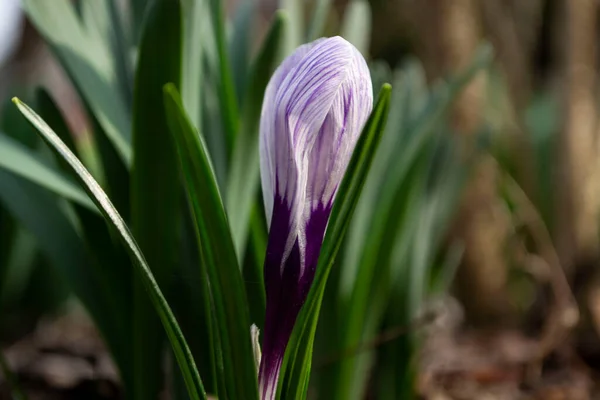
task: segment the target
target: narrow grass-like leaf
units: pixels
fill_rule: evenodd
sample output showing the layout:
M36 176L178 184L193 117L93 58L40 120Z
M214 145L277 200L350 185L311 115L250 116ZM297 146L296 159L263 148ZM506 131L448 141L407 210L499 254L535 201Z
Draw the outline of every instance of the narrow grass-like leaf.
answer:
M252 217L252 208L260 208L262 203L257 204L258 197L259 165L258 139L259 135L259 123L264 92L281 54L281 37L286 34L287 18L283 11L278 11L275 16L268 33L253 64L245 97L240 131L237 137L230 169L226 197L226 208L238 259L242 260L247 250L247 241L249 229L254 236L250 239L254 248L249 251L260 258L264 256L264 249L261 242L265 242L266 230L260 218L261 212L255 211ZM252 322L262 329L266 298L263 277L263 264L255 259L244 263L243 276L250 303Z
M377 207L373 209L361 255L350 257L347 275L352 277L352 286L345 282L344 292L350 290L351 294L344 293L345 297L342 315L346 318L341 322L339 344L340 349L351 348L373 336L381 323L393 275L391 271L393 254L400 246L394 243L408 244L403 235L415 225L409 221L417 211L406 212L419 201L420 192L414 192L424 181L424 169L430 161L421 159L431 145L435 133L455 97L480 70L488 65L491 59L491 50L484 45L476 55L472 63L467 70L448 83L440 83L429 97L429 101L424 105L413 104L420 101L406 102L409 107L407 117L397 132L389 132L401 138L393 147L397 149L398 156L392 159L382 179L387 182L377 194ZM359 399L367 382L366 374L369 369L370 360L367 353L362 355L344 358L334 369L328 387L332 399ZM412 87L410 91L414 99L422 98L418 87ZM407 85L414 86L413 79L408 78ZM394 115L399 115L403 111L395 110Z
M212 6L211 0L202 0L202 54L203 82L201 108L201 125L199 129L203 136L210 151L211 157L217 178L220 190L225 193L229 164L229 159L232 150L225 131L224 121L220 104L220 88L221 84L220 65L216 42Z
M87 192L101 211L108 223L116 230L119 238L128 252L160 318L169 339L187 385L188 391L191 399L206 399L206 395L189 348L173 314L140 249L127 226L102 189L81 163L45 122L32 110L26 105L15 98L13 100L19 109L38 131L44 140L62 157L68 162Z
M368 56L369 47L371 36L371 7L368 1L364 0L352 0L346 8L341 28L341 36L343 37L351 43L366 57Z
M286 31L284 38L284 50L283 57L287 57L289 55L300 45L305 42L304 37L304 5L302 0L281 0L281 8L289 17L289 27Z
M110 35L110 45L114 58L115 68L121 89L122 96L126 105L131 108L133 89L133 66L132 58L130 54L130 46L131 42L126 33L126 23L123 19L123 15L120 11L118 2L111 0L103 0L108 4L110 19L113 29L109 29Z
M33 235L39 248L48 259L60 276L65 280L93 317L100 329L107 338L115 338L120 335L113 314L115 310L110 301L110 294L108 282L104 281L99 271L95 270L86 254L84 244L73 225L59 205L55 196L45 192L39 187L18 177L12 175L4 171L0 171L0 201L17 221Z
M404 132L400 129L401 125L407 122L406 112L410 89L413 82L408 80L404 74L396 74L393 90L389 116L384 134L372 165L351 223L343 251L343 260L340 264L338 287L332 287L332 291L338 290L334 306L339 311L337 319L330 328L333 340L327 343L327 351L342 353L349 348L339 342L346 334L345 330L349 320L353 320L352 316L346 314L348 299L352 293L361 272L359 268L363 259L363 254L369 250L365 243L376 243L371 251L376 254L380 253L378 246L383 245L381 237L377 236L378 240L374 240L372 236L377 235L377 231L371 231L374 217L378 215L384 215L383 222L388 222L392 225L398 225L398 212L388 214L390 201L382 193L392 194L398 192L396 182L386 179L386 172L390 167L390 161L402 158L399 143ZM360 376L353 382L344 381L344 386L340 389L339 368L345 358L320 373L325 376L319 388L325 397L333 398L344 395L356 397L362 397L360 386L368 380L368 375ZM398 198L394 208L402 210L403 205ZM369 356L370 352L364 352L360 355L361 359ZM386 266L377 264L377 269L384 269ZM382 295L380 293L373 293L373 297ZM369 288L369 280L363 286ZM367 272L372 272L373 267ZM322 318L321 323L326 323ZM388 239L385 244L389 245Z
M238 6L232 21L233 32L229 44L229 53L231 60L235 91L237 98L237 103L240 108L243 106L243 102L248 84L250 64L250 56L252 45L253 20L258 3L253 0L242 0Z
M51 2L35 0L23 0L23 8L40 33L48 42L65 68L91 109L119 154L128 166L131 158L130 137L130 122L125 103L120 95L121 91L118 84L117 74L111 62L110 51L103 43L96 30L86 30L81 24L70 1L66 0L55 0Z
M380 193L381 208L372 216L373 220L369 232L373 232L366 241L365 247L357 273L356 284L350 300L345 304L343 310L356 310L356 318L348 316L340 322L340 338L338 346L342 349L351 348L358 345L361 338L370 339L375 335L381 322L392 286L390 275L392 251L405 244L407 226L411 226L411 219L422 193L423 180L423 158L421 158L401 180L389 182L389 189ZM343 358L337 367L339 374L332 379L333 393L332 399L361 399L364 395L363 391L368 380L368 372L371 361L369 352Z
M174 281L171 289L166 295L171 303L180 325L188 340L192 353L197 360L203 359L198 365L207 393L216 393L216 364L214 358L213 330L214 324L211 307L210 290L208 286L207 275L204 265L200 262L190 210L183 210L183 215L182 260L175 267L173 274ZM211 83L205 71L205 44L211 40L211 28L208 2L204 0L182 0L184 33L183 40L183 65L181 86L183 103L193 125L199 128L203 123L203 105L208 95L206 89ZM172 385L172 395L174 400L187 399L184 382L175 370ZM220 132L214 132L217 137Z
M36 92L35 102L40 111L39 112L40 116L52 127L60 138L77 157L80 159L73 135L70 132L66 122L62 116L61 112L49 93L44 88L39 88Z
M74 208L81 225L81 237L85 244L90 261L90 265L98 270L103 279L107 283L105 291L108 295L111 308L111 332L105 333L105 337L121 375L127 399L132 397L134 390L134 377L133 348L125 338L131 337L133 312L133 295L132 290L134 277L129 258L126 252L117 242L109 227L105 222L101 215L94 214L80 206L75 206Z
M126 221L130 221L130 173L129 166L124 162L106 136L99 122L90 114L90 121L94 134L86 144L86 148L79 146L80 151L83 158L85 150L93 157L95 169L92 172L91 168L86 166L93 174L94 178L99 182L121 215Z
M5 306L8 304L17 304L19 300L23 297L31 278L35 259L38 255L38 248L35 242L35 237L15 220L4 206L2 206L2 220L0 220L3 235L2 240L6 240L3 245L0 262L5 263L0 265L3 275L0 290L0 305Z
M392 99L390 106L390 113L380 147L377 151L377 155L374 161L350 226L346 244L344 248L343 267L340 272L339 297L342 302L348 298L354 286L357 275L362 252L365 248L364 244L370 235L369 226L375 213L379 209L380 193L382 187L389 185L389 182L385 180L385 174L392 158L399 158L398 147L402 135L401 126L406 123L408 102L412 101L410 91L413 81L403 74L396 74L393 84Z
M282 400L306 398L311 367L313 342L321 304L328 277L345 235L384 130L388 112L391 94L391 85L385 84L381 90L375 107L360 136L335 199L316 270L316 275L306 301L296 322L292 336L286 350L282 370L278 394Z
M267 238L268 234L264 214L263 203L260 197L255 203L251 215L249 240L244 259L242 271L247 292L250 311L251 322L257 326L262 331L264 324L266 305L266 296L263 271L267 245Z
M74 204L74 210L80 222L81 237L85 243L90 260L90 266L99 271L104 281L109 283L107 291L111 295L107 298L111 303L111 319L109 323L112 328L110 332L105 332L105 336L121 374L126 392L130 398L133 391L133 377L132 346L122 338L130 337L131 331L132 309L132 287L133 283L129 259L124 250L117 245L101 215L90 211L83 207ZM71 133L60 111L48 93L39 89L36 97L36 101L40 110L40 116L52 127L54 131L70 150L77 156L78 152ZM68 163L61 157L56 157L63 171L70 173L71 169Z
M203 360L198 366L207 393L216 394L217 387L216 382L217 377L215 357L214 318L212 309L211 296L206 267L201 261L196 238L195 225L189 206L187 212L184 216L183 223L184 233L181 246L182 259L174 274L172 289L167 296L182 329L187 338L190 347L195 360ZM184 383L182 379L177 378L173 386L173 399L187 399ZM178 375L177 371L173 371Z
M137 44L140 40L143 24L144 19L149 5L153 0L129 0L130 12L130 21L132 41Z
M205 140L211 155L220 190L224 193L226 189L229 165L228 163L229 155L220 112L218 89L218 72L213 64L205 56L204 71L204 84L202 95L202 115L201 119L202 127L199 129Z
M315 0L314 10L312 15L311 22L308 29L307 36L307 41L312 41L322 36L331 6L331 0Z
M8 286L6 283L6 278L8 275L10 258L10 254L17 245L17 235L19 231L16 225L4 207L0 207L0 308L2 307L6 296L6 289Z
M131 176L131 210L132 230L159 284L168 291L174 266L179 263L179 251L181 220L180 184L176 149L168 128L164 108L162 87L170 81L179 86L181 78L182 36L182 19L180 1L155 0L150 7L144 26L139 49L134 94L133 121L133 160ZM156 398L162 387L163 376L161 362L163 357L164 335L159 328L160 323L156 316L140 282L136 281L134 285L134 312L133 337L135 376L135 389L134 398L142 400Z
M340 319L338 323L339 334L333 348L342 351L357 345L361 334L368 340L374 335L379 326L383 311L378 308L384 305L389 292L391 251L395 246L398 227L404 227L410 206L421 193L415 189L421 185L418 178L410 178L418 168L414 166L417 155L423 153L422 146L416 151L408 151L411 141L404 136L411 136L412 142L427 143L432 132L420 132L418 137L407 132L413 124L415 103L422 97L418 65L411 64L406 70L396 74L395 87L388 125L354 219L352 223L344 259L340 292ZM362 398L374 352L363 352L357 355L344 358L330 368L330 377L325 388L332 398ZM346 315L345 310L353 309L352 315Z
M186 109L190 116L192 123L197 127L201 127L201 99L202 89L204 85L203 79L204 75L203 66L203 40L205 40L203 33L207 28L203 24L204 13L206 7L203 0L183 0L182 4L184 32L183 43L184 52L182 61L183 65L182 78L182 95Z
M133 83L131 59L129 52L129 41L126 39L119 6L114 0L98 0L94 1L82 2L82 18L85 29L92 30L95 37L102 43L102 47L109 50L111 55L110 61L115 72L121 96L124 100L124 105L130 110L132 99Z
M441 245L449 220L456 205L460 191L465 180L466 165L459 164L456 156L457 152L452 151L446 156L437 151L429 151L429 171L419 177L428 182L415 206L411 207L411 213L414 217L408 232L402 240L405 248L404 254L395 255L393 262L395 268L400 272L393 280L394 289L389 299L384 327L406 326L419 319L419 313L423 312L423 300L436 288L432 286L432 269L436 263L435 257L439 255ZM415 397L414 386L417 371L416 358L419 341L419 334L412 332L386 344L380 350L380 360L374 373L375 387L386 387L385 391L379 391L379 397L390 399ZM435 150L445 138L450 138L446 133L430 144L430 150ZM447 276L453 270L443 271L439 274ZM444 264L442 268L455 268Z
M49 190L92 210L97 210L93 203L83 191L70 179L55 169L47 165L41 161L29 150L16 141L5 135L0 133L0 167L31 181Z
M212 23L213 27L219 66L219 75L220 79L219 86L219 91L220 109L227 147L227 155L231 157L239 126L239 113L231 67L227 51L227 44L225 28L225 21L224 6L222 0L210 0Z
M226 197L226 208L237 254L240 259L245 249L251 211L258 188L259 176L259 152L258 148L259 124L264 94L267 85L277 63L280 45L280 39L286 23L285 13L278 12L275 16L267 36L253 66L249 82L250 83L244 103L242 125L236 140L229 175Z
M257 373L254 361L250 336L250 325L248 307L244 286L224 208L218 188L212 165L202 137L193 128L182 106L180 97L174 85L166 85L165 90L165 105L172 133L176 141L190 205L194 218L201 256L201 261L206 267L208 273L213 302L217 333L215 337L221 344L214 349L221 352L225 387L220 386L218 395L220 399L258 399ZM226 388L227 393L222 392Z

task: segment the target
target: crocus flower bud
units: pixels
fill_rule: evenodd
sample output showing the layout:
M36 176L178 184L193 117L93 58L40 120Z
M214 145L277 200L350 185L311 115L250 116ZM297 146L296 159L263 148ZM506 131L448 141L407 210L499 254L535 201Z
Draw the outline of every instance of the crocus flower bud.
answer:
M318 40L300 47L279 66L267 86L261 114L260 138L261 179L266 214L270 228L264 270L267 302L261 365L259 375L262 400L274 399L280 369L286 347L298 314L312 284L324 234L338 187L342 179L360 133L370 114L373 103L372 86L369 70L363 57L355 47L339 36Z

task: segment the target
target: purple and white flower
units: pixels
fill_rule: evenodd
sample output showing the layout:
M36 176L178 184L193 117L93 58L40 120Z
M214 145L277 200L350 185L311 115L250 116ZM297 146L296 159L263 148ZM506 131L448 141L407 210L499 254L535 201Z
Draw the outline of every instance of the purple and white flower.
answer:
M339 36L318 40L300 47L279 66L267 86L261 115L260 138L261 180L266 214L270 228L264 270L267 302L262 353L259 375L261 396L262 400L272 400L275 396L280 367L294 324L312 283L325 231L335 196L361 131L371 112L373 103L372 85L369 70L363 57L355 47Z

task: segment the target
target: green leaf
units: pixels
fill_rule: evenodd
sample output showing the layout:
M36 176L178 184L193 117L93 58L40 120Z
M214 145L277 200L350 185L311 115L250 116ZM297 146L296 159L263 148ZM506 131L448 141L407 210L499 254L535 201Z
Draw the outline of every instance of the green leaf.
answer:
M183 45L184 49L183 56L182 91L182 96L184 100L184 104L191 118L192 123L197 127L201 126L201 100L202 89L204 85L203 78L204 74L203 67L203 43L204 37L203 32L206 28L204 22L205 5L203 0L183 0L182 2L184 32Z
M217 377L215 357L214 319L206 268L201 261L195 233L195 224L189 207L183 221L184 233L182 239L182 259L174 273L173 289L167 295L182 329L188 340L194 359L203 361L198 365L207 393L215 394L217 390ZM173 387L174 400L178 399L187 400L187 395L183 380L178 378ZM177 371L173 371L178 375Z
M242 260L247 249L249 228L253 236L250 240L254 248L250 250L262 258L265 250L261 244L266 236L265 222L260 219L260 212L256 211L252 214L252 209L262 207L262 203L258 203L259 163L259 152L258 147L260 118L265 89L276 67L281 54L281 37L286 34L287 18L283 11L278 11L275 16L265 40L253 64L244 102L241 128L236 141L230 170L226 195L226 208L238 259ZM262 262L244 262L244 280L250 303L252 322L261 328L264 320L265 301L266 297L265 293Z
M447 139L452 137L441 129L441 135L430 142L426 163L429 170L421 176L427 184L415 206L411 207L412 221L403 239L405 250L400 254L395 255L392 261L399 273L392 279L394 287L388 300L395 307L387 307L384 328L409 325L419 317L418 313L423 311L423 302L426 296L431 296L438 287L432 286L432 272L437 263L436 257L440 255L442 242L465 180L466 164L459 162L455 146ZM410 333L384 345L379 351L381 362L374 373L375 387L386 387L385 393L381 392L382 397L391 399L400 398L411 398L415 396L414 391L417 368L416 364L420 337L416 334ZM438 275L447 280L458 262L454 260L454 266L445 263ZM443 147L449 144L449 152L439 151ZM449 253L449 257L457 256Z
M196 243L195 232L190 210L183 210L183 215L182 260L175 267L173 274L173 289L167 295L190 346L193 356L198 360L203 360L198 367L208 393L216 393L216 364L214 358L213 332L214 327L207 276L204 265L200 262ZM184 106L194 127L201 127L204 122L203 107L209 94L207 90L213 81L206 72L206 58L205 45L212 39L211 34L212 30L207 0L182 0L183 21L184 29L183 48L182 95ZM172 385L172 399L188 399L183 381L175 370ZM219 120L218 110L210 116ZM219 136L221 132L215 131L214 135Z
M16 237L16 230L12 221L4 209L0 207L0 307L2 306L3 292L5 281L7 274L7 268L10 250L14 246L14 242Z
M81 155L84 156L84 150L93 157L95 171L86 165L86 166L93 174L94 178L100 183L121 215L126 221L130 221L130 172L129 167L121 158L106 136L103 129L97 120L89 110L88 107L93 134L90 138L87 148L80 146ZM85 160L81 158L82 162Z
M463 73L448 83L439 83L424 105L422 100L424 88L420 88L419 69L412 66L406 72L406 92L401 96L396 96L397 101L403 99L404 105L394 103L394 117L405 115L395 124L390 124L396 131L390 131L392 138L397 137L396 143L381 148L381 159L389 159L385 170L379 171L379 177L373 177L386 185L374 183L382 190L375 191L368 208L372 210L365 224L359 225L357 220L353 227L356 231L350 237L356 240L349 243L347 251L347 262L342 290L344 304L340 315L346 318L340 322L340 336L337 344L340 350L351 348L375 335L384 313L394 275L392 271L394 252L407 252L411 242L406 240L406 235L412 235L419 213L418 206L430 159L430 148L442 120L456 96L480 69L490 64L491 52L484 46L477 53L470 67ZM357 356L346 357L335 366L328 387L332 399L344 399L361 398L368 378L371 360L368 352ZM361 240L362 254L353 250L358 243L356 239ZM378 207L373 206L375 200Z
M107 221L116 231L119 238L128 252L160 318L169 339L187 385L190 398L194 399L206 399L206 395L188 346L175 318L158 285L139 247L127 226L104 192L82 164L42 119L26 105L15 98L13 100L19 109L38 131L46 142L62 157L67 161L88 193Z
M176 140L182 172L185 179L189 202L194 218L202 263L206 266L209 278L217 330L215 339L221 343L215 347L217 361L223 360L222 377L225 386L220 385L218 389L218 399L258 399L257 371L255 367L250 337L250 324L247 300L241 275L223 204L219 193L213 168L203 139L190 123L181 104L181 99L175 87L170 84L165 87L165 105L169 119L172 134Z
M218 59L220 81L218 90L220 105L220 110L222 118L228 157L231 156L240 121L233 78L227 50L225 26L225 19L222 0L209 0L211 8L211 16L215 40Z
M179 251L181 220L180 185L176 149L168 128L164 109L162 87L171 81L179 86L181 79L182 40L182 15L179 1L155 0L151 6L146 19L139 48L134 94L133 121L133 160L131 176L131 216L133 233L146 257L159 284L168 291L174 266L179 263ZM164 341L164 334L158 327L160 322L156 316L140 282L136 281L134 285L134 313L133 336L135 379L134 398L145 399L156 398L163 385L162 365Z
M411 106L421 98L419 67L411 64L407 70L395 74L393 99L387 127L351 225L344 256L339 297L340 319L337 323L338 336L330 351L342 351L356 346L361 336L368 341L380 326L380 321L389 291L391 250L396 247L396 231L403 227L407 215L411 214L410 206L420 192L414 189L420 187L419 176L412 180L409 176L418 155L422 153L422 148L418 146L418 151L411 151L411 141L404 137L409 135L406 129L413 124ZM362 398L374 355L371 350L351 357L345 357L329 369L330 376L324 389L332 398ZM418 138L411 134L412 142L427 143L423 138L431 138L431 132L420 132ZM353 309L352 315L345 314L348 309Z
M0 120L0 132L6 135L32 151L39 145L40 140L35 131L26 120L23 119L21 114L16 108L10 99L6 99L0 111L2 117Z
M130 122L124 100L120 95L121 91L118 83L117 74L111 60L110 49L105 46L97 30L87 30L81 24L70 1L66 0L55 0L51 2L35 0L23 0L23 7L30 19L49 44L67 71L69 75L98 120L103 129L125 162L128 166L131 158L130 137L129 130Z
M3 205L0 209L0 231L1 235L0 250L0 307L4 307L8 304L12 304L17 303L19 299L23 294L30 277L34 259L38 253L34 236L16 222Z
M80 206L75 205L74 209L81 226L81 234L89 254L90 263L100 274L105 282L110 282L110 298L112 312L110 324L115 328L105 336L120 371L126 392L133 393L133 379L132 346L122 339L131 335L132 305L132 287L133 283L129 260L126 253L120 246L116 246L109 230L101 215L90 211ZM46 91L38 90L36 99L40 111L40 116L52 126L59 137L76 156L78 154L72 135L60 111ZM57 156L57 160L65 172L71 173L70 165L61 157Z
M365 0L352 0L346 8L341 28L341 36L343 37L351 43L366 57L368 56L370 40L371 38L371 8L369 2Z
M140 40L144 19L149 6L154 0L129 0L130 12L130 21L132 41L137 44Z
M121 374L121 378L125 387L126 398L131 398L134 391L134 380L133 347L125 339L130 337L133 314L133 296L132 289L134 276L130 267L131 263L127 254L114 236L102 217L76 205L75 210L81 224L82 236L88 252L91 264L98 270L104 281L108 283L105 290L109 297L112 313L111 326L118 332L105 335L114 359Z
M284 36L284 52L283 56L286 57L292 53L298 46L305 42L304 37L304 5L302 0L281 0L281 10L285 12L289 17L289 26Z
M214 23L211 2L202 0L202 28L203 80L201 110L201 125L199 129L202 133L211 155L220 190L224 192L227 178L227 174L232 148L229 147L230 143L225 132L224 121L220 104L220 66L216 43Z
M352 295L342 310L352 310L353 314L341 321L339 345L341 349L351 348L359 344L362 338L368 340L375 336L387 304L392 286L391 271L392 265L391 260L393 252L406 245L405 235L415 212L415 206L421 198L422 188L425 181L423 171L423 156L402 179L388 182L391 189L379 194L381 207L372 215L373 220L368 232L373 232L363 244L364 248L357 273L356 283ZM358 399L364 396L364 388L368 379L369 366L371 365L370 352L344 358L339 364L339 374L334 381L337 385L334 390L336 399Z
M250 64L250 53L253 43L252 44L253 19L255 15L257 3L253 0L242 0L238 6L232 21L233 32L229 44L229 55L231 59L232 71L234 82L235 92L237 96L237 103L239 107L243 107L243 102L248 84Z
M386 179L386 173L390 166L390 161L402 158L401 136L404 132L400 129L402 122L406 122L406 113L407 103L412 100L409 95L413 81L398 73L393 82L392 102L386 127L351 223L343 251L343 260L340 264L339 281L330 290L337 291L334 306L339 310L338 317L332 327L330 335L336 338L328 343L327 351L342 353L350 347L340 341L348 334L346 330L351 321L365 321L347 314L349 299L358 285L368 290L371 286L369 278L359 267L364 264L364 254L370 251L366 244L371 243L372 250L369 254L379 254L380 240L375 240L373 236L381 239L379 232L371 230L374 223L375 217L384 216L382 223L398 224L398 213L389 211L389 195L397 193L397 182ZM328 398L339 398L344 395L361 398L363 394L361 386L368 380L368 374L357 375L354 381L340 380L340 369L346 358L330 366L321 374L325 376L319 390ZM364 352L359 355L362 364L369 366L370 352ZM372 293L368 300L382 296L382 292ZM402 210L403 203L392 203L398 206L391 211ZM377 266L378 270L386 269L386 265L372 264ZM363 304L359 304L358 312L362 317ZM374 273L375 268L371 267L366 273ZM401 198L397 201L405 201ZM364 275L359 277L360 272Z
M249 301L251 322L257 326L259 330L263 330L266 308L266 294L263 275L264 261L266 253L268 232L264 212L263 204L261 196L257 196L251 215L250 226L250 233L243 264L242 272Z
M388 112L391 94L391 86L385 83L380 92L379 97L371 115L364 128L358 141L335 199L321 251L315 277L306 301L296 322L291 339L287 347L281 373L279 395L281 399L306 399L312 359L312 350L317 323L322 300L328 277L349 225L352 216L384 130Z
M97 210L93 203L81 189L67 177L39 160L31 151L4 134L0 133L0 167L31 181L45 188L79 204L91 210Z
M314 9L311 20L311 24L309 26L307 36L307 41L312 41L322 36L324 31L325 26L331 6L331 0L315 0L315 4Z
M55 131L61 139L75 155L79 157L78 150L76 146L74 138L69 129L66 122L62 116L61 112L49 93L44 88L38 88L36 92L35 102L40 111L40 116L51 126L53 126ZM63 159L59 161L65 166L67 166Z
M413 80L403 74L396 74L393 84L392 100L390 106L390 114L386 126L381 145L378 150L352 221L343 256L344 261L342 270L340 274L339 295L342 301L348 298L355 284L362 253L366 249L365 244L370 236L369 229L373 219L373 215L379 208L380 194L383 189L388 187L389 183L386 179L386 172L392 159L400 159L399 152L403 133L401 129L402 125L407 122L407 109L409 101L413 101L410 90L413 84Z
M86 254L84 245L75 228L64 212L59 202L49 193L37 186L18 177L12 175L4 171L0 171L0 200L15 219L33 235L39 248L48 259L59 275L67 281L73 291L93 317L100 329L107 338L119 337L120 332L113 313L117 311L113 306L110 297L109 282L104 281L100 272L94 268Z
M124 104L129 112L131 106L132 100L133 83L131 59L129 52L129 42L125 36L123 24L118 4L113 0L98 0L94 1L85 1L81 3L83 25L86 29L94 32L94 36L100 40L103 48L109 49L112 56L110 59L117 77L121 96L124 100Z
M246 247L246 243L251 211L258 188L259 176L259 125L263 99L266 87L277 64L280 45L280 39L287 20L284 13L278 12L273 21L267 36L253 66L249 82L250 83L244 103L242 125L236 140L230 169L226 195L226 209L238 257L241 258Z

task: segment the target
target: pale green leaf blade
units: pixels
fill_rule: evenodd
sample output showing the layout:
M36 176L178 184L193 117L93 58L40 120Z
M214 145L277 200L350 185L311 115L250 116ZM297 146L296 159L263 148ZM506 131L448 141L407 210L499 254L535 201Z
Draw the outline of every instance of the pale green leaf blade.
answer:
M307 39L308 41L312 41L322 36L324 32L325 25L330 11L332 0L315 0L314 10L312 15L311 22L308 28Z
M358 49L364 57L368 57L369 46L371 38L371 7L368 1L364 0L352 0L346 8L341 28L341 35Z
M303 4L302 0L280 0L280 7L289 17L289 28L287 29L283 39L284 41L284 52L283 56L287 57L289 55L300 45L305 42L304 37L304 19Z
M128 165L131 158L130 137L130 121L126 106L121 96L116 72L112 63L109 49L105 47L96 30L86 30L81 24L71 3L67 0L40 1L36 0L23 0L23 6L25 11L42 36L46 39L86 101L121 157Z
M0 133L0 167L35 183L45 188L94 211L98 210L86 194L70 179L55 169L47 165L41 161L28 149L16 141L5 135Z
M184 32L183 43L183 48L182 95L185 107L189 114L192 122L197 127L201 127L201 107L204 82L203 83L204 71L203 64L204 60L203 43L205 36L203 31L207 29L204 22L205 0L183 0L182 3Z

